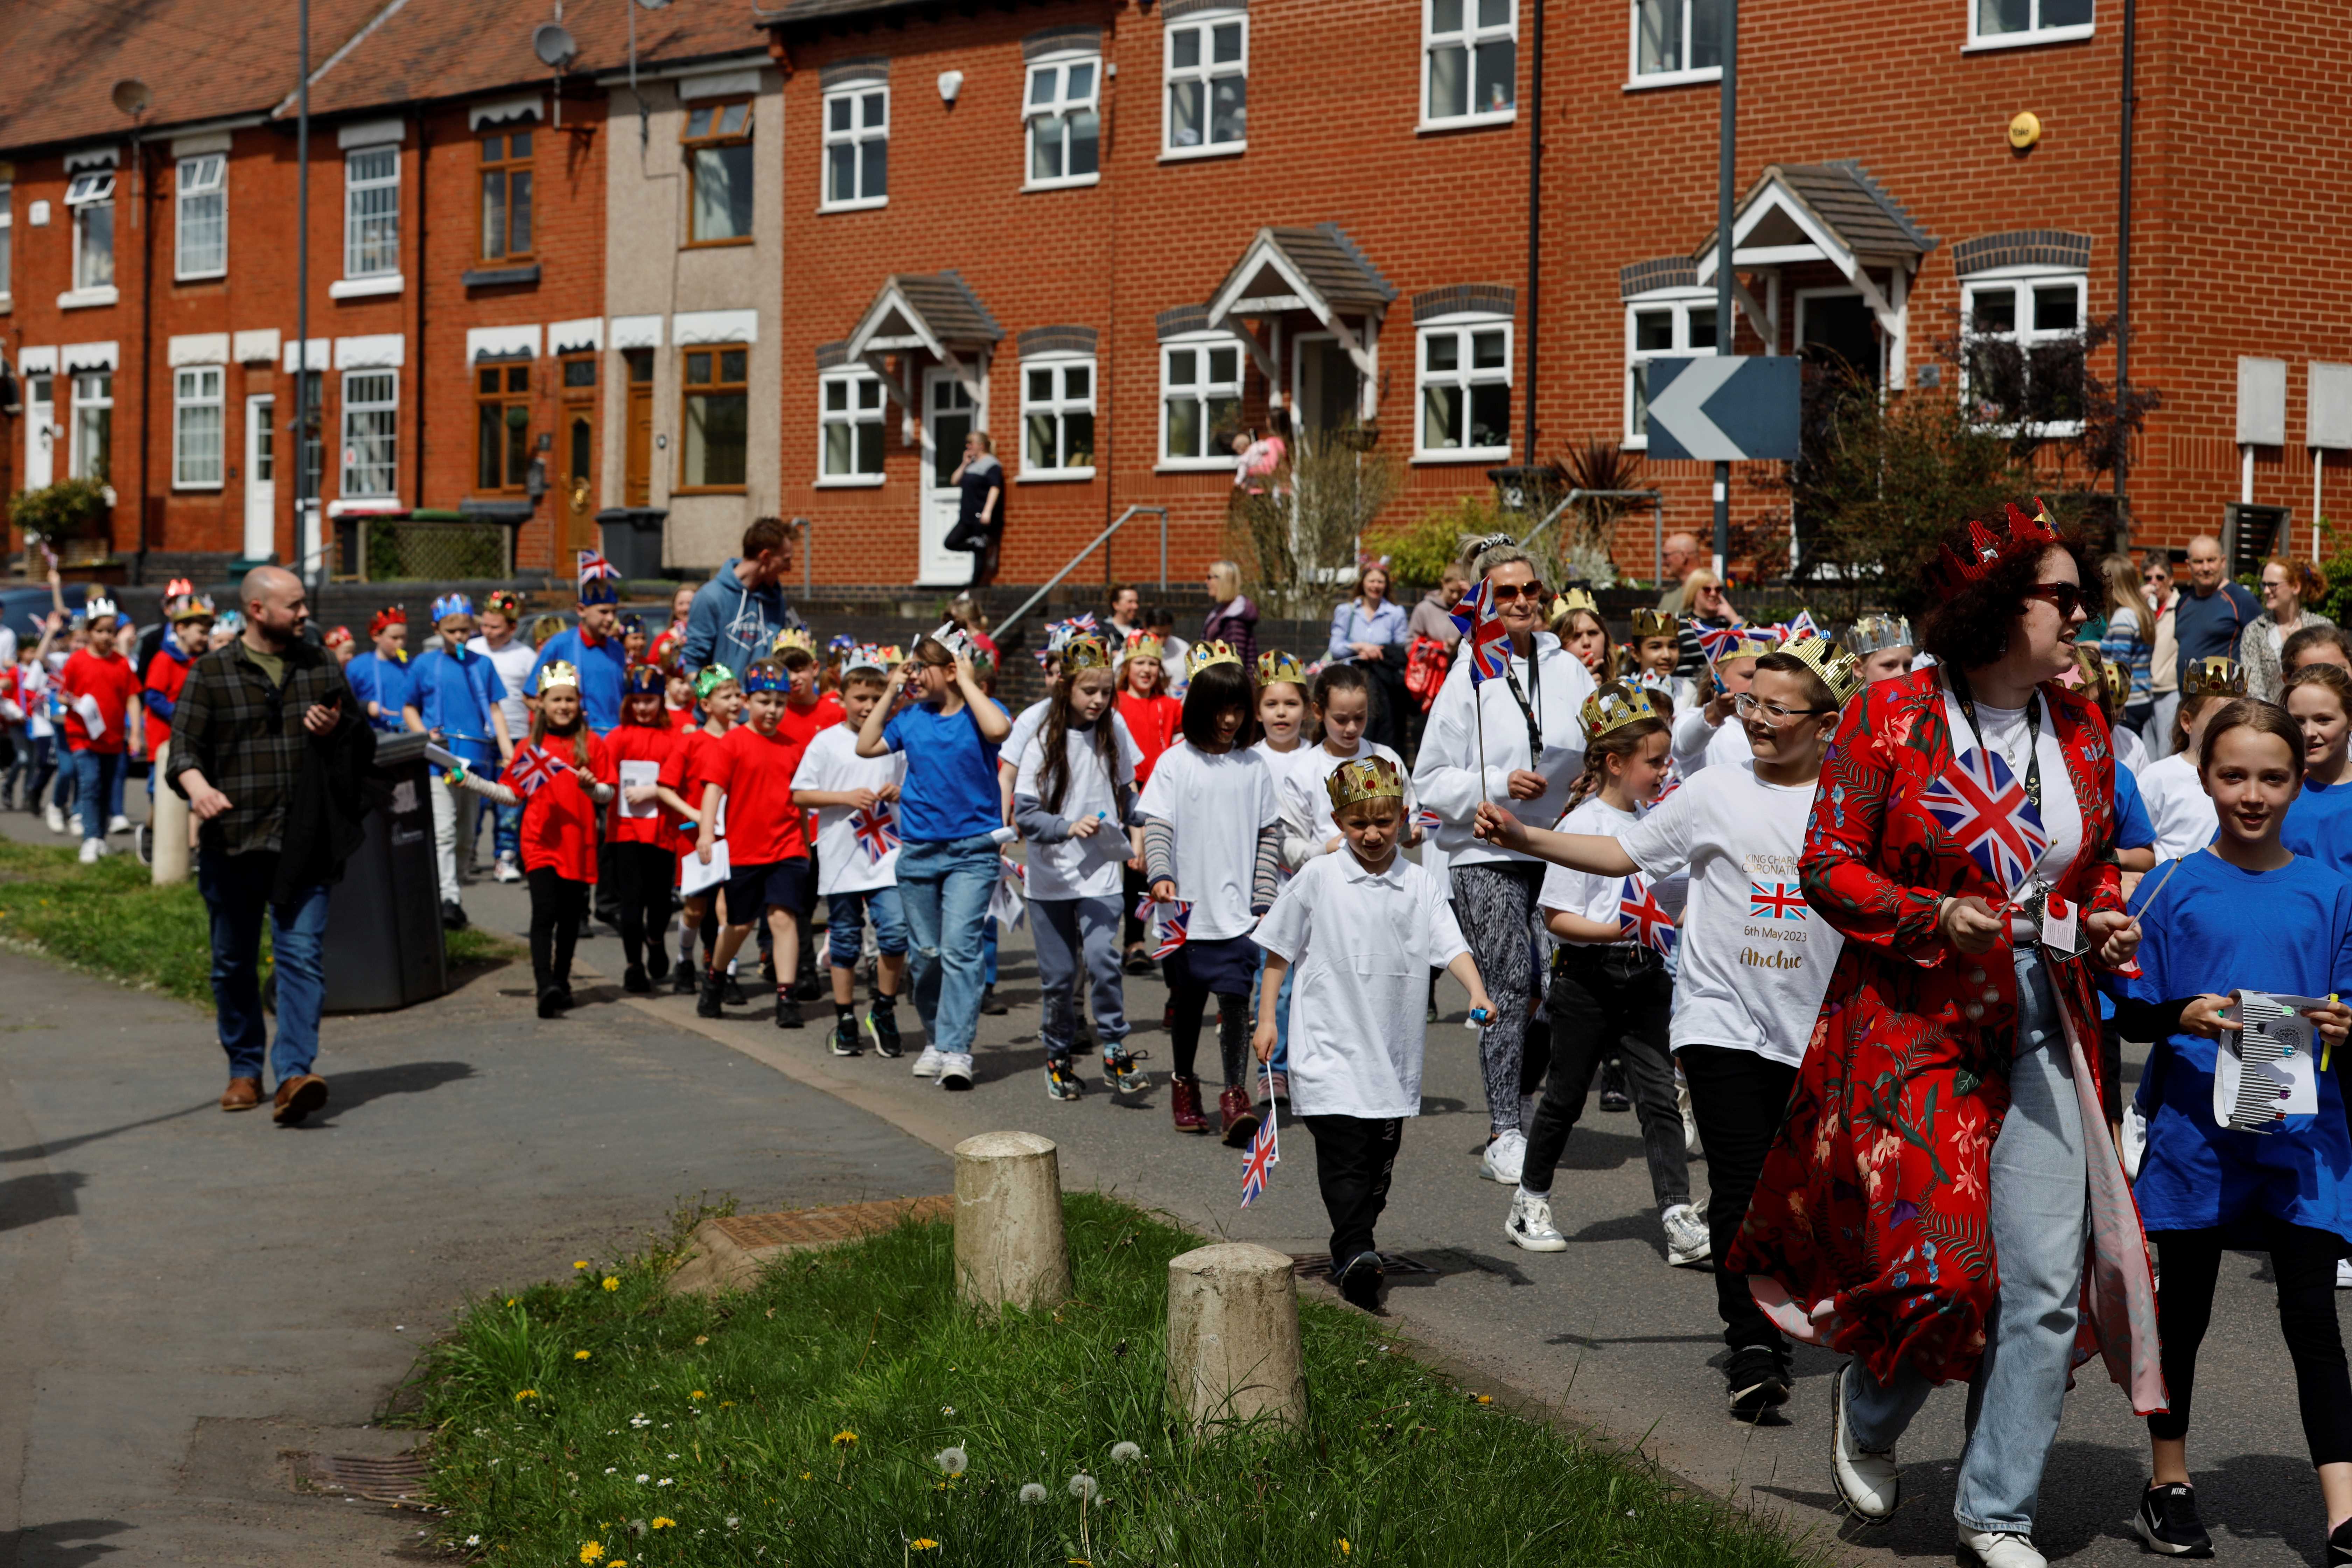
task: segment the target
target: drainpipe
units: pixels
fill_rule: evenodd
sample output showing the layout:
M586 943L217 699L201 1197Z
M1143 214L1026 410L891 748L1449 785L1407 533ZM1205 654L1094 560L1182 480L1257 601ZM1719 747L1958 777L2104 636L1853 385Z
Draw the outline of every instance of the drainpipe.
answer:
M2118 189L2116 394L2119 412L2127 406L2129 390L2131 241L2134 167L2133 155L2136 108L2136 0L2123 0L2119 174ZM2121 545L2128 549L2132 531L2127 500L2129 458L2128 437L2117 451L2114 480L2114 495Z
M1525 332L1525 426L1523 464L1536 465L1538 435L1539 250L1541 232L1545 40L1545 0L1534 0L1530 97L1529 161Z
M153 268L153 214L149 210L153 195L147 175L147 146L134 132L132 159L139 189L132 209L142 227L142 270L140 404L140 465L138 549L131 575L132 584L143 585L146 563L150 548L149 496L152 461L151 437L152 394L152 279Z
M427 225L431 208L425 195L430 160L425 113L420 109L415 116L417 147L416 163L417 191L415 236L414 353L411 357L410 383L415 389L415 428L412 440L414 477L411 507L424 508L425 459L427 398L425 395L425 291L429 268L427 260ZM360 524L362 558L365 552L365 522Z

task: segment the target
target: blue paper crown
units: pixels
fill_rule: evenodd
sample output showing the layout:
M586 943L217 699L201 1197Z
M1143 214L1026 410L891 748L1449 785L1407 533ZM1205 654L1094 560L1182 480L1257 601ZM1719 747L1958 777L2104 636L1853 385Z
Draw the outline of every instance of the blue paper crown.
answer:
M780 666L768 658L755 661L744 670L740 679L740 687L747 696L762 692L788 692L790 683L789 679Z
M436 624L453 615L474 616L474 606L464 593L453 593L433 600L430 608L432 620Z
M632 613L619 616L619 624L624 634L644 634L646 628L642 615Z
M628 668L625 675L625 694L629 695L664 695L667 689L667 675L657 666L641 663Z
M581 605L616 605L619 597L617 584L611 578L598 577L582 581L579 585L578 602Z

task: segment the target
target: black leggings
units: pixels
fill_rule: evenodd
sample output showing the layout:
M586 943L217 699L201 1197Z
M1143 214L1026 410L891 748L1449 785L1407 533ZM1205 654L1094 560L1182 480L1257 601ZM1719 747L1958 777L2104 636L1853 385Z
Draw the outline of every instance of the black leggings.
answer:
M1170 992L1172 1013L1171 1037L1173 1073L1180 1078L1193 1078L1203 1015L1212 992L1183 975L1183 965L1171 965ZM1217 993L1218 1035L1224 1084L1231 1086L1249 1082L1245 1063L1250 1040L1249 995Z
M618 921L627 965L637 968L650 956L659 967L665 962L664 939L668 921L671 884L677 871L677 859L666 847L651 844L619 842L609 845L613 869L617 883Z
M2347 1250L2343 1239L2329 1232L2288 1224L2263 1215L2221 1227L2149 1232L2162 1268L2157 1307L2163 1372L2171 1408L2147 1417L2150 1436L2172 1441L2184 1437L2189 1426L2198 1351L2210 1322L2221 1258L2225 1249L2267 1250L2277 1287L2279 1319L2294 1372L2303 1426L2313 1466L2352 1460L2352 1385L2338 1325L2335 1286L2336 1259Z
M1529 1193L1549 1193L1558 1163L1583 1109L1593 1077L1605 1057L1621 1058L1635 1100L1654 1196L1661 1208L1690 1200L1687 1158L1668 1044L1673 986L1661 957L1644 947L1568 945L1559 951L1549 994L1549 1083L1530 1127L1520 1185ZM1530 1027L1527 1060L1535 1061L1541 1031Z
M592 884L565 879L551 868L539 868L525 874L531 904L530 942L536 991L541 994L568 984L575 944L586 912Z

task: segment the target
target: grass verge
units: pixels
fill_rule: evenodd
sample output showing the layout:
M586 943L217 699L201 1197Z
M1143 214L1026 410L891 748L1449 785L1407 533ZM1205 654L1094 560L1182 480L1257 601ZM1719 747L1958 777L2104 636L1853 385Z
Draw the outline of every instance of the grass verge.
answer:
M418 1366L419 1421L432 1426L446 1543L492 1563L674 1564L1155 1564L1161 1568L1255 1568L1265 1564L1722 1564L1777 1568L1822 1561L1770 1525L1682 1489L1656 1469L1507 1412L1409 1359L1372 1318L1334 1305L1301 1304L1313 1429L1301 1439L1259 1432L1197 1442L1169 1422L1162 1396L1166 1262L1199 1239L1097 1194L1065 1200L1076 1297L1055 1312L982 1321L955 1305L950 1227L912 1224L842 1247L794 1256L749 1292L714 1301L664 1293L662 1252L474 1304Z
M0 840L0 939L131 984L207 1007L211 1005L209 916L194 881L158 887L152 883L150 868L128 855L111 855L86 867L79 863L76 849ZM504 961L520 952L517 944L476 928L445 933L446 956L451 966ZM267 922L263 933L264 976L269 961Z

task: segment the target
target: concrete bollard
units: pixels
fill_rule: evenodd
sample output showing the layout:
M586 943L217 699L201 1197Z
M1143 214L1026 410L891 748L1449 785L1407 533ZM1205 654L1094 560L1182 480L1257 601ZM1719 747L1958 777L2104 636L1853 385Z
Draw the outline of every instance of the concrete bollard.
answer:
M152 885L160 886L187 881L191 865L190 836L191 816L187 802L162 781L162 773L170 751L170 741L164 742L153 762L157 783L152 804L149 831Z
M1055 1143L1031 1132L999 1131L967 1139L955 1147L955 1259L960 1296L967 1304L989 1310L1009 1305L1027 1310L1049 1310L1075 1294L1067 1258Z
M1293 1264L1288 1256L1249 1243L1223 1243L1198 1248L1170 1260L1168 1321L1168 1394L1172 1406L1198 1428L1261 1420L1304 1431L1307 1414Z

